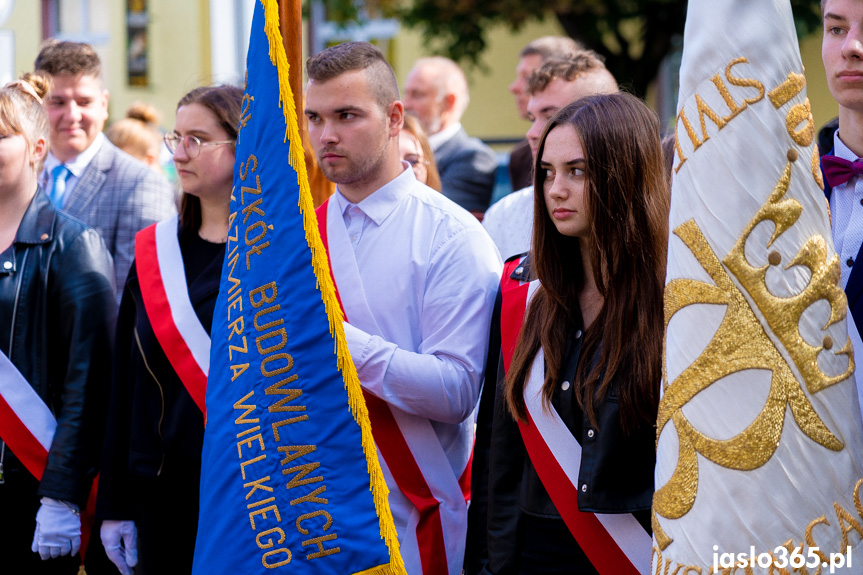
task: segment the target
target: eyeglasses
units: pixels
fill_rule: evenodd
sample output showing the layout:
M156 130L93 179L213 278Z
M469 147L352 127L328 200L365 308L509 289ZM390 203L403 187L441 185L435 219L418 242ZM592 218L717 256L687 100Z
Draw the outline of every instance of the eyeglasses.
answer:
M404 161L408 162L412 167L419 165L425 166L430 165L428 161L419 157L411 154L404 157Z
M164 141L167 148L173 155L182 142L189 157L194 158L198 157L202 147L235 143L235 140L228 140L208 142L202 142L198 137L191 135L181 136L175 132L169 132L164 137Z

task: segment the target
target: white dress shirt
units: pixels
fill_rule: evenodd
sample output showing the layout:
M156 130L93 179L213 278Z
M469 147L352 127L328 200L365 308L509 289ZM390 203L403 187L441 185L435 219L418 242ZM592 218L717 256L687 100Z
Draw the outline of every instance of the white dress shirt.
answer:
M530 250L534 210L534 201L533 186L529 186L505 196L491 206L485 214L482 224L496 245L503 260Z
M366 298L383 334L367 334L349 324L345 325L348 344L364 388L402 410L440 422L459 424L471 415L477 400L487 349L488 332L502 264L491 239L473 216L437 192L416 181L411 169L406 169L401 175L358 204L352 204L337 190L335 195L349 232ZM351 288L339 285L340 292Z
M100 132L88 148L87 148L72 160L68 162L62 162L51 153L49 153L44 162L44 168L40 177L40 183L46 191L49 191L52 184L50 175L53 169L62 164L66 166L70 173L66 180L65 190L63 196L67 198L71 194L80 178L101 147L105 139L104 134ZM60 207L62 207L62 198L60 201Z
M841 278L841 287L845 288L863 240L863 177L855 176L845 183L833 188L830 197L830 208L834 243L836 251L840 258ZM857 156L842 142L837 131L834 135L834 148L833 155L851 161L858 160Z
M449 573L458 575L462 566L468 509L457 483L468 464L473 440L473 412L478 399L486 356L490 323L502 265L496 248L475 217L439 193L418 182L408 164L402 174L359 203L353 205L337 190L328 208L328 241L332 268L349 323L344 323L347 344L364 389L387 402L432 492L439 501ZM419 513L395 482L384 458L379 458L390 490L389 501L408 573L421 573L420 552L416 535Z

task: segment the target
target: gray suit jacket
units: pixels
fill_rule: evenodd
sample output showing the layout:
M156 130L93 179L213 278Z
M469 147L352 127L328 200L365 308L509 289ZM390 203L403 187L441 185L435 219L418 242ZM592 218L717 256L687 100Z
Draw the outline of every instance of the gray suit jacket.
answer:
M468 136L464 129L460 129L452 138L443 144L433 153L441 176L443 194L469 211L482 213L488 208L494 186L497 161L495 153L479 139Z
M134 256L135 235L139 230L173 215L177 210L174 190L166 179L144 164L117 148L106 139L64 202L63 211L96 229L101 235L108 250L113 255L117 292L122 295L123 286Z

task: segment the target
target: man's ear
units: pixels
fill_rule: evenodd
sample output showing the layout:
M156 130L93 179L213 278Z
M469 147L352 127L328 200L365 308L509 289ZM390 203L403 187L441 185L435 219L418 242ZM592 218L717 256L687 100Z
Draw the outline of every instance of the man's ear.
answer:
M388 108L387 113L389 125L389 137L397 137L404 123L404 106L402 102L397 100L392 103Z
M102 102L104 114L103 115L103 124L102 128L104 128L105 123L107 123L109 112L108 103L109 105L109 91L105 88L102 93Z
M456 99L456 95L453 93L446 93L443 98L443 107L446 112L451 112L454 110Z

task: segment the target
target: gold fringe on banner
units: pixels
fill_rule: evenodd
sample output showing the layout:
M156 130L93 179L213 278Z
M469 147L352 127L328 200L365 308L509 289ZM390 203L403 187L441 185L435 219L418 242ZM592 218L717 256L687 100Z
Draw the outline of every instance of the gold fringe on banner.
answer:
M300 191L299 206L303 215L306 240L311 250L314 270L329 320L330 331L334 338L338 367L342 373L349 399L349 405L355 420L361 428L362 444L370 476L370 485L379 519L381 537L389 549L390 563L360 572L354 575L404 575L406 571L400 553L397 533L388 503L388 491L378 459L376 447L372 435L370 422L357 373L349 353L344 333L342 314L331 278L327 256L318 229L318 225L310 190L303 152L300 140L295 101L289 82L289 66L281 35L277 0L261 0L265 14L265 30L269 43L269 54L272 62L277 69L280 94L280 105L284 114L286 129L285 142L290 142L289 163L297 173Z

